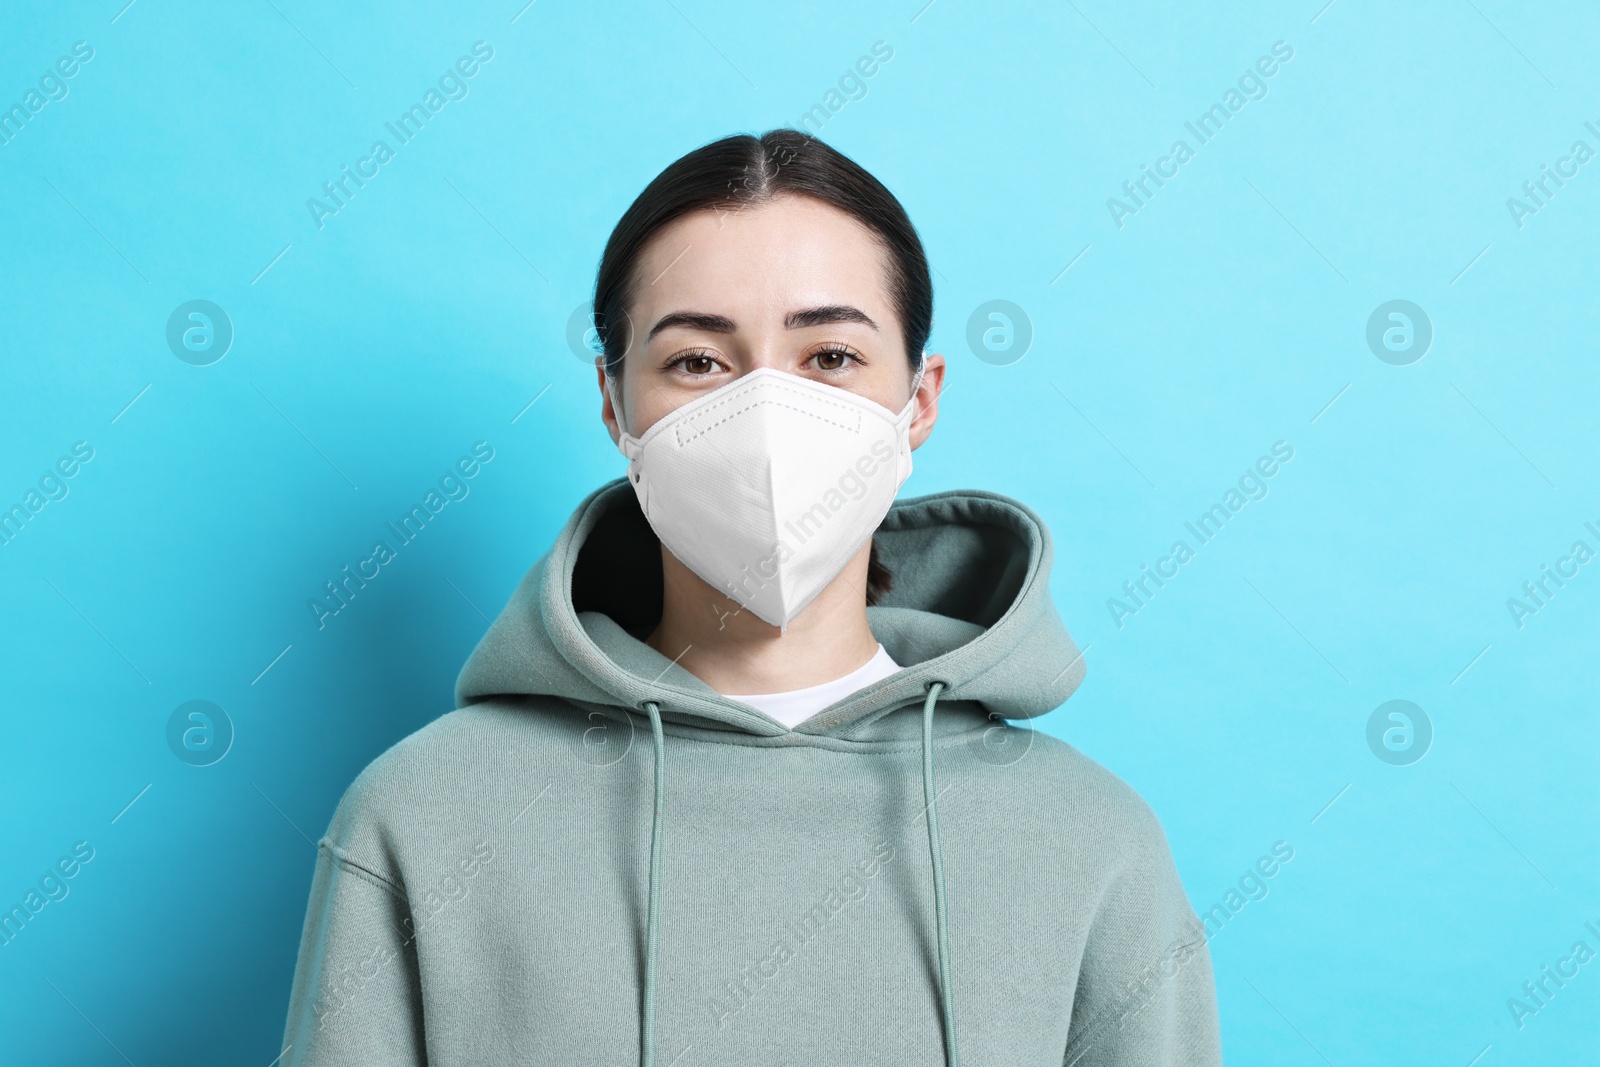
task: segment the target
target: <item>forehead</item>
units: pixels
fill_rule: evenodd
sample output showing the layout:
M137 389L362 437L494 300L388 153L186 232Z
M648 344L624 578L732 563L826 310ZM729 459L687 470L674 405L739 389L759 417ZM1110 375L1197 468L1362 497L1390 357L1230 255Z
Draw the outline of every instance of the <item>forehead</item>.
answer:
M637 264L636 313L643 315L693 305L700 310L769 309L781 313L798 304L853 303L883 323L889 317L889 257L875 232L842 210L808 197L786 196L758 205L723 211L703 210L681 217L659 231L646 245Z

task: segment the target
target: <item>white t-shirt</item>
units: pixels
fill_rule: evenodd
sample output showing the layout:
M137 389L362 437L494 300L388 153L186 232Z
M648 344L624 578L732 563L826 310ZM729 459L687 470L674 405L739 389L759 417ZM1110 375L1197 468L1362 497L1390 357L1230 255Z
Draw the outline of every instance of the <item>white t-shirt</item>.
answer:
M802 689L773 694L743 695L726 694L727 698L749 705L775 719L791 729L823 709L902 669L879 643L875 655L863 666L838 679Z

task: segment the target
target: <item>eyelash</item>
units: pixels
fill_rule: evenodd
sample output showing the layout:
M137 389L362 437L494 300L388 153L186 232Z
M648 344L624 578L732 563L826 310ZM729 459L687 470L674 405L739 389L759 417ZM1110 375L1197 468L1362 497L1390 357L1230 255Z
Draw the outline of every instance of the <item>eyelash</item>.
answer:
M814 358L824 355L841 355L859 365L865 362L860 355L851 349L836 343L826 344L813 352L809 358ZM690 360L705 358L710 359L714 362L719 362L715 356L707 350L689 350L674 357L666 363L667 368L679 367ZM835 373L843 367L830 371L823 371L823 373Z

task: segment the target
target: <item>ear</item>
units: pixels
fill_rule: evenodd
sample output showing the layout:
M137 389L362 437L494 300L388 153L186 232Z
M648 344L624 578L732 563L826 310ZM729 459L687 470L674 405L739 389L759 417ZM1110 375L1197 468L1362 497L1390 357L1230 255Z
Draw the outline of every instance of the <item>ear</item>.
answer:
M609 433L614 444L619 444L621 432L618 416L614 409L611 393L607 386L607 376L600 358L596 358L596 366L599 387L602 398L602 406L601 417Z
M916 412L909 430L910 448L917 449L930 436L938 416L938 401L943 390L946 365L945 357L940 354L931 354L926 357L924 372L916 394Z

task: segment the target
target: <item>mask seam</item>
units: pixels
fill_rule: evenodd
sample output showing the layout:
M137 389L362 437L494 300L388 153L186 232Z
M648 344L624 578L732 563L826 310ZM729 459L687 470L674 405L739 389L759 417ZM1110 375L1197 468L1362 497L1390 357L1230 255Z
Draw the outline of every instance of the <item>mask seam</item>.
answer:
M862 413L850 411L849 406L818 398L817 400L856 415L856 425L852 426L773 398L751 400L744 408L728 413L710 424L698 427L691 436L685 437L685 427L678 427L676 436L680 447L736 417L764 404L776 405L816 419L821 422L852 432L859 432ZM737 398L728 398L716 404L707 406L707 411L731 403L737 402Z
M851 432L861 432L860 421L867 413L861 410L859 406L848 401L806 392L808 398L856 416L857 425L853 427L829 420L822 416L787 405L783 405L804 414L810 415L820 421ZM910 422L915 416L914 408L917 390L920 386L926 364L920 365L913 383L912 394L905 408L898 412L888 412L888 408L882 410L889 413L892 419L892 423L898 430L902 421ZM684 438L684 431L681 426L676 429L675 434L680 447L751 408L745 408L738 412L734 412L697 431L694 437ZM706 405L684 417L686 421L693 421L703 414L710 413L727 404L738 402L739 398L730 396ZM656 428L652 427L643 437L635 437L625 431L620 435L619 447L629 441L636 446L642 445L644 441ZM869 404L876 408L882 408L876 402L845 390L840 390L848 396ZM802 392L790 383L777 382L774 384L791 392ZM765 402L775 403L777 401L756 401L749 406L753 407ZM615 409L617 403L617 398L613 390L613 404ZM721 388L729 388L740 383L735 382ZM613 385L608 378L608 389ZM668 415L676 415L679 411L674 411ZM907 418L908 412L912 418Z
M812 391L796 383L810 380L774 371L773 386L793 394L800 394L810 399L861 418L868 413L861 409L860 404L869 404L894 418L898 418L898 413L890 412L869 399L836 387L811 383L831 393L842 394L836 396ZM727 404L739 402L741 396L727 396L706 404L701 408L683 415L684 420L692 420L703 414L713 412ZM718 388L731 389L749 382L761 371L756 371L742 379ZM669 414L678 416L698 401L692 401ZM774 380L781 377L795 378L794 382ZM708 399L714 395L714 391L699 399ZM643 435L633 440L643 442ZM653 427L644 436L648 436L653 431ZM853 398L854 402L843 397Z

